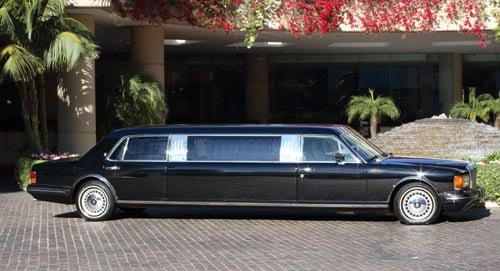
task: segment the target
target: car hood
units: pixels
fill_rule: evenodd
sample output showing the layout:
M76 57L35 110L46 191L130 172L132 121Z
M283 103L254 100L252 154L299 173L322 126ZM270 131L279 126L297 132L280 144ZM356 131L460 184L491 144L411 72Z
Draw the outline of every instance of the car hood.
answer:
M441 159L428 158L412 157L405 157L392 156L385 158L378 162L385 165L398 165L421 166L425 166L442 167L453 168L463 170L467 170L467 166L469 165L469 162L464 161Z

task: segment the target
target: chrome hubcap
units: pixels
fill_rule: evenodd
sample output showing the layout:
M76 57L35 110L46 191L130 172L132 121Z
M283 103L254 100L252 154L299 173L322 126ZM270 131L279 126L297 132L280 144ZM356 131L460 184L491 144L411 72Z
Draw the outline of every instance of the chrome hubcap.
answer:
M407 217L412 220L424 220L433 215L435 205L434 200L432 196L428 191L418 188L413 188L407 191L406 191L402 198L401 207L403 214Z
M91 186L86 188L83 192L80 200L80 204L82 211L86 216L93 217L98 217L103 214L106 210L108 206L108 199L107 195L103 190L98 187Z

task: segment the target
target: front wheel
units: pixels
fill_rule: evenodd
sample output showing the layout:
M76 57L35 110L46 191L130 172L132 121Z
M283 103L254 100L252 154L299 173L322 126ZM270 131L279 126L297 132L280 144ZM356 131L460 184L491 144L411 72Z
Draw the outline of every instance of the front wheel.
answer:
M426 224L430 224L436 221L441 212L441 204L435 192L427 185L420 183L411 183L402 187L397 193L394 202L394 209L400 221L405 224L419 225Z
M79 190L77 194L76 206L80 214L85 220L90 221L98 221L105 220L111 217L111 216L115 210L115 204L113 196L109 188L104 184L100 182L96 181L91 181L84 184Z

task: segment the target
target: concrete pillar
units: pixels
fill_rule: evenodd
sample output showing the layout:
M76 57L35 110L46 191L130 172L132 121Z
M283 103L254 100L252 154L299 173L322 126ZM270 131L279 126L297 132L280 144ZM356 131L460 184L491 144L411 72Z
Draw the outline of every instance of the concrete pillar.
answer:
M270 118L269 101L269 67L267 55L247 55L246 60L246 65L245 69L246 74L245 107L246 118L249 120L255 120L264 123L268 123Z
M448 114L451 107L457 102L461 101L463 85L462 84L463 69L462 60L462 55L457 53L445 53L439 55L439 99L441 106L441 112Z
M58 103L58 151L83 154L96 144L96 120L95 109L96 105L95 92L95 64L93 59L88 58L83 60L71 71L63 74L58 81L57 89ZM71 14L70 16L76 19L85 25L88 29L94 33L94 19L92 15L82 14Z
M164 60L164 30L162 26L152 25L147 25L143 26L133 26L131 29L131 60L140 67L143 72L154 77L161 85L164 89L165 83Z

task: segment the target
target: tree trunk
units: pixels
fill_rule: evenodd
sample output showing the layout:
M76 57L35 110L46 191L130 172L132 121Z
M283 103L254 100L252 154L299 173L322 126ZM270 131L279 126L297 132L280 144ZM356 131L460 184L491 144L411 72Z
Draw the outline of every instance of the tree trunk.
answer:
M498 129L500 129L500 113L499 111L496 115L495 123L495 127Z
M43 151L47 152L49 149L48 135L46 107L46 97L45 78L43 74L37 77L37 83L38 103L39 107L40 129L40 134Z
M34 80L29 83L28 91L31 99L30 104L30 117L33 134L34 143L36 147L36 151L38 152L42 152L43 150L40 138L39 122L38 99L38 95L35 82Z
M377 123L378 121L376 115L372 114L370 120L370 134L372 138L378 137L377 136Z
M17 86L20 90L21 102L21 108L26 138L29 149L33 152L38 152L38 153L42 151L42 147L40 142L38 133L33 126L33 116L32 112L33 112L32 108L33 102L33 95L30 83L26 84L27 83L21 83ZM36 126L36 130L39 128Z

